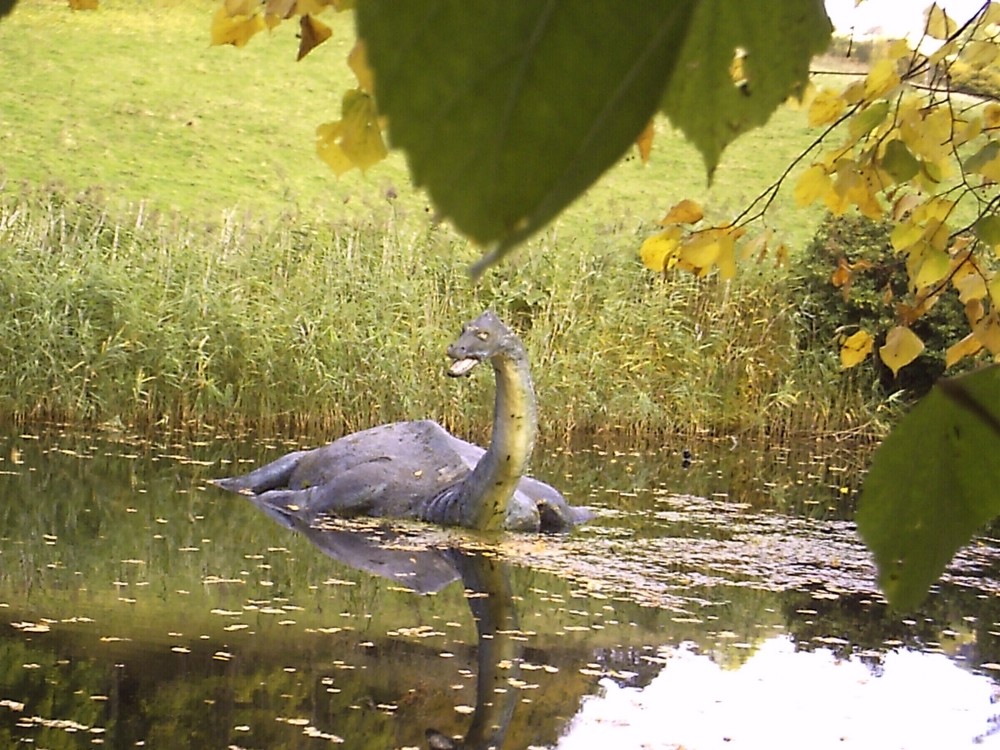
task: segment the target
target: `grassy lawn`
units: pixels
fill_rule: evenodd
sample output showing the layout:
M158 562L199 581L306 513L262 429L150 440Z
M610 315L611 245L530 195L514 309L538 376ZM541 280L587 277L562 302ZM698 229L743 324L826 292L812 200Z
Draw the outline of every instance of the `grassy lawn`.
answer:
M295 212L321 219L350 219L385 212L387 188L400 195L396 209L423 223L427 214L425 197L410 187L403 158L397 153L365 175L355 172L337 179L314 154L314 130L319 123L339 119L340 93L353 82L344 60L352 41L351 14L330 17L336 36L299 63L294 62L297 41L290 23L255 39L244 49L209 47L208 27L217 2L206 0L103 1L98 12L70 12L62 0L21 0L16 11L0 27L0 48L7 74L0 85L0 165L8 181L38 184L54 181L75 190L97 187L114 200L147 203L202 218L217 219L222 210L236 208L264 217ZM623 252L635 247L634 232L655 222L671 204L686 196L704 201L710 218L730 218L759 193L810 139L801 114L782 109L766 129L746 135L726 153L713 185L708 188L699 155L666 122L660 122L651 162L644 166L631 153L561 219L561 235L575 243L601 234L625 232ZM817 211L800 212L783 196L768 219L794 247L807 239L818 218Z

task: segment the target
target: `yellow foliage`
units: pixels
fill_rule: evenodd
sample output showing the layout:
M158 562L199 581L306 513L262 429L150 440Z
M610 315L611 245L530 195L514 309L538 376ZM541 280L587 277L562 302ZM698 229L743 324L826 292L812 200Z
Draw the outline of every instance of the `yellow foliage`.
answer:
M987 128L992 129L1000 128L1000 104L992 102L987 104L983 111L984 126Z
M952 36L957 30L957 24L945 12L942 8L935 3L927 10L926 33L931 37L943 40Z
M978 324L973 328L973 333L978 341L994 356L1000 355L1000 315L998 315L998 306L994 305L990 313L980 320Z
M973 263L965 261L956 268L952 276L952 282L959 295L959 300L963 303L967 303L972 300L980 300L987 296L987 287L986 280Z
M921 257L918 271L912 278L912 284L918 289L922 289L938 282L947 276L950 269L950 259L946 252L927 246Z
M1000 55L1000 47L994 41L976 40L972 40L964 46L961 56L962 61L972 66L980 68L984 68L994 63Z
M880 359L892 370L895 377L901 368L915 360L924 349L924 342L910 329L903 326L896 326L889 331L886 338L886 342L879 350Z
M822 89L814 97L808 111L808 122L811 127L816 127L834 122L845 111L847 104L843 96L838 92L827 89Z
M953 120L951 112L946 107L938 106L929 111L919 110L902 113L899 130L901 138L915 155L927 161L944 164L951 153L950 148Z
M239 16L250 16L256 14L259 9L259 4L258 0L224 0L223 7L228 15L232 17Z
M679 265L685 269L703 276L715 263L719 255L720 249L718 238L708 231L692 236L689 240L682 243L679 255Z
M681 230L678 226L669 227L663 232L644 241L640 249L640 256L644 265L654 272L662 272L673 266L676 262L677 251L680 244Z
M844 370L855 366L864 360L871 352L873 348L874 341L870 334L864 330L859 330L853 334L842 339L840 346L840 354L841 364Z
M648 163L650 156L655 133L655 124L653 119L651 119L636 139L635 143L641 160L644 164Z
M363 39L358 38L356 42L349 54L347 59L348 65L355 75L360 89L370 94L374 94L375 90L374 74L368 63L366 47Z
M793 195L797 205L804 207L823 197L832 190L832 182L826 170L822 165L814 164L801 175L796 184Z
M294 15L296 3L296 0L267 0L265 8L265 15L273 17L280 20L286 19Z
M983 345L972 332L964 337L964 338L948 347L945 354L945 361L946 367L951 367L965 357L974 355L982 349Z
M991 2L988 5L983 15L981 22L983 26L992 25L1000 25L1000 3L996 2Z
M80 10L96 10L99 6L98 0L69 0L69 8L75 11Z
M896 68L896 59L882 59L873 65L865 79L865 98L869 100L884 96L899 84L901 80Z
M364 170L385 158L387 151L378 121L375 105L372 97L357 88L345 93L342 103L342 120L318 126L316 146L319 156L339 175L355 167Z
M668 212L659 222L661 226L667 226L675 224L694 224L701 220L704 216L702 207L695 201L688 199L684 199L670 208Z
M215 14L211 27L211 45L232 45L238 47L244 47L254 35L266 28L265 20L261 14L248 15L240 13L233 15L229 13L227 2Z

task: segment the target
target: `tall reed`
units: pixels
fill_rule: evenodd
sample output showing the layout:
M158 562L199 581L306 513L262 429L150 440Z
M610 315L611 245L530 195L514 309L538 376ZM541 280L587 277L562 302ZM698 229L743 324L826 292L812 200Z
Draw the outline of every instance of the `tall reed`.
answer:
M474 437L482 437L490 421L492 382L484 375L460 384L443 378L445 347L464 321L490 306L521 332L529 349L542 409L543 431L554 438L598 431L621 431L636 435L783 435L848 430L871 424L874 404L849 388L826 360L796 349L796 306L778 273L750 270L729 285L715 280L652 277L635 259L636 236L620 230L569 240L554 229L475 285L465 271L478 252L446 228L395 216L391 205L365 222L342 223L291 216L265 223L230 211L213 224L148 211L142 204L116 209L95 195L69 196L53 188L19 192L0 191L0 415L18 420L119 421L132 424L209 424L338 433L388 421L429 416Z

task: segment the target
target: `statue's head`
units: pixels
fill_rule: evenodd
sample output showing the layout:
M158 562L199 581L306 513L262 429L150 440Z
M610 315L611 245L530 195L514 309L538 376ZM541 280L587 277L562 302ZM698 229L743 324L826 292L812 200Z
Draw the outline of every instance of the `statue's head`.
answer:
M479 363L496 358L523 356L523 347L517 335L510 329L491 311L487 310L464 326L461 334L447 349L448 355L453 361L448 370L449 375L455 377L468 375Z

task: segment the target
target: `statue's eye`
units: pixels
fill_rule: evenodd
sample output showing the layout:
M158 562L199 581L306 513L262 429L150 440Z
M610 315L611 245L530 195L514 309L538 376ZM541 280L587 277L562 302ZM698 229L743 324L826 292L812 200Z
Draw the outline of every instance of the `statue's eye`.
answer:
M490 337L489 332L485 331L480 331L475 335L482 341L487 341Z

